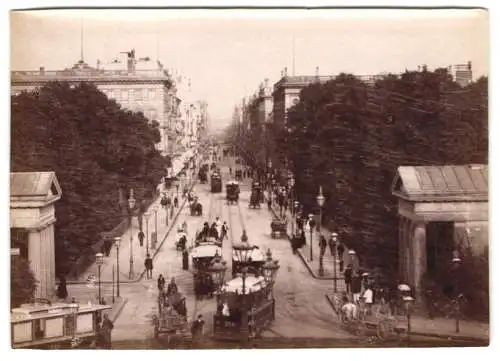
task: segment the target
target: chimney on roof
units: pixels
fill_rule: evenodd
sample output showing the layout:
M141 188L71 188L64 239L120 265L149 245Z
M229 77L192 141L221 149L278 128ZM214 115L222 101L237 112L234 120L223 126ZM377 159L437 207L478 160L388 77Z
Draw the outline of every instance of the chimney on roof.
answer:
M40 70L40 75L45 75L45 69L42 65L42 67L40 67L39 72Z
M468 70L471 71L471 67L472 65L471 61L468 61L467 66L468 64Z
M287 77L287 67L285 67L284 70L284 76Z
M282 69L281 72L281 77L280 75L281 79L284 75L284 73Z
M421 71L421 67L419 64L417 67L417 71L420 72Z
M319 68L320 67L316 66L315 71L315 75L318 79L319 77Z

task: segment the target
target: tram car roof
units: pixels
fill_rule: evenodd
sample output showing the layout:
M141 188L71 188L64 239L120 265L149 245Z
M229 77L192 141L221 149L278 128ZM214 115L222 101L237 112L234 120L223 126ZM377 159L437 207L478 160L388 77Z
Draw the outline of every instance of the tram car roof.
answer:
M252 250L249 255L249 258L251 258L252 262L261 262L265 261L265 257L263 252L257 247ZM233 251L233 260L238 262L238 251L234 250Z
M214 257L217 253L222 256L222 247L218 246L215 244L211 242L206 242L200 244L192 249L191 254L192 258L203 258Z
M266 286L266 282L263 276L256 277L249 275L245 279L245 293L251 293L259 291ZM232 293L237 293L241 294L243 290L243 281L242 277L237 277L225 283L225 285L221 288L223 292Z
M239 185L239 182L235 180L231 180L229 181L225 184L230 186L232 185L237 186Z

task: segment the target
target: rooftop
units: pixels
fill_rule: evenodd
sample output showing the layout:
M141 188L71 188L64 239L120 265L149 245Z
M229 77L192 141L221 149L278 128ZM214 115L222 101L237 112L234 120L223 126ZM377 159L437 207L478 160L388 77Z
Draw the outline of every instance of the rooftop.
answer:
M43 201L47 202L59 199L61 196L62 192L54 172L10 172L10 193L11 203L14 201Z
M480 164L469 164L465 165L427 166L400 166L392 186L392 193L402 198L415 201L488 201L488 165Z

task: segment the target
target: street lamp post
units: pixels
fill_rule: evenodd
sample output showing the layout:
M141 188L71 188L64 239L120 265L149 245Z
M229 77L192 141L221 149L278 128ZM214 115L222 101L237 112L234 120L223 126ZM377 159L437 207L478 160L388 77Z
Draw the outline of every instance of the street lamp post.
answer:
M308 225L310 233L310 260L312 263L313 259L313 239L312 235L313 235L314 222L313 218L313 214L309 214L308 217Z
M117 298L121 297L120 296L120 282L119 259L119 252L121 240L121 237L116 237L114 238L115 242L115 246L117 251L117 260L116 258L117 264Z
M272 255L270 248L266 253L267 259L266 257L266 262L263 264L262 269L263 275L267 283L273 285L275 281L278 269L280 268L278 260L273 260Z
M218 292L224 283L225 273L227 269L226 262L219 257L215 257L214 261L211 265L207 270L207 271L211 276L217 289Z
M292 227L292 232L294 235L296 234L298 230L296 229L298 228L297 223L297 216L299 207L299 203L298 201L294 201L293 206L293 212Z
M325 198L322 191L322 186L320 186L319 189L319 193L317 196L317 203L319 207L320 212L320 216L318 226L318 231L321 231L322 219L322 207L323 207L325 202Z
M128 200L129 210L129 217L130 239L130 260L129 279L131 279L134 277L134 273L133 269L134 265L133 254L133 244L132 223L132 218L133 214L132 213L135 207L136 201L134 197L133 189L130 189L130 195Z
M356 252L352 249L348 251L349 256L350 254L351 259L351 263L353 271L353 272L357 271L357 267L354 266L356 266L355 263Z
M338 293L337 292L337 281L336 262L336 257L337 251L336 253L338 238L337 240L338 235L336 232L332 232L331 236L332 236L334 250L333 255L333 259L334 283L334 294Z
M158 207L155 206L154 208L155 220L155 241L151 248L155 249L156 247L156 243L158 239L157 221L157 217Z
M144 215L146 222L146 254L150 253L149 252L149 219L151 215L149 212L145 212Z
M103 254L101 253L97 253L96 256L96 261L98 268L98 303L101 304L101 267L103 263Z
M405 305L407 317L407 340L408 346L410 342L411 326L411 308L413 301L414 303L414 298L408 295L407 296L403 296L403 301Z
M453 253L452 261L454 274L455 287L454 291L455 295L455 316L456 314L455 332L458 333L460 332L460 303L459 280L459 276L458 271L460 267L462 261L460 257L459 253L456 249Z
M245 297L246 289L246 275L248 271L246 266L244 266L241 271L242 275L242 307L243 311L242 314L242 335L244 343L248 340L248 311L246 307L246 301ZM233 249L236 253L237 259L244 265L248 264L249 259L252 251L255 248L246 241L241 242L233 245Z

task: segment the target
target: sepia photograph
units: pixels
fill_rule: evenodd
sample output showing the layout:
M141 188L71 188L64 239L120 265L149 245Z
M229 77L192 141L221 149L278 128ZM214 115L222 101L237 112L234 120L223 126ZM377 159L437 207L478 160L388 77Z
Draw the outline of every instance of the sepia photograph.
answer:
M204 8L10 9L10 23L10 152L8 161L10 173L10 337L11 349L155 350L486 347L490 344L489 107L490 26L488 8L294 8Z

